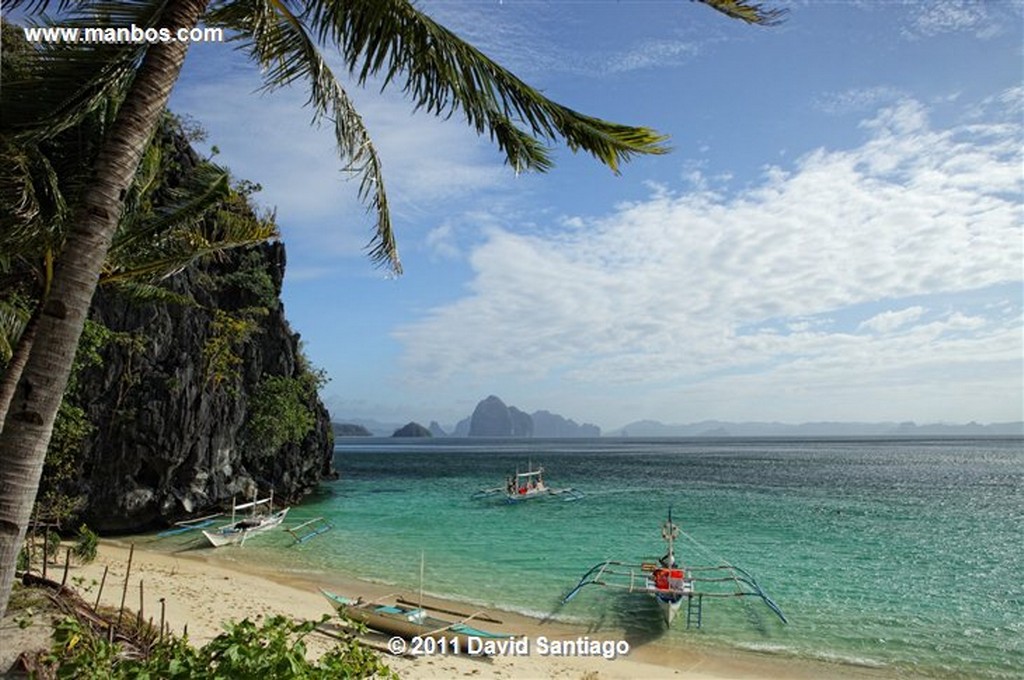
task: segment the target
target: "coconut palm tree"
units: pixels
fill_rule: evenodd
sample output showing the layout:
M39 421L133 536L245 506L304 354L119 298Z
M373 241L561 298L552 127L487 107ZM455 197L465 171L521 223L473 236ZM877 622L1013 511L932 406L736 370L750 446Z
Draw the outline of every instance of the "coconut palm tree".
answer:
M360 84L379 76L387 86L400 87L418 108L443 117L460 111L473 128L490 136L514 170L547 170L552 162L545 143L561 139L574 151L586 151L617 173L620 164L639 154L665 153L664 138L652 130L613 123L579 113L544 96L420 11L408 0L58 0L9 0L8 6L38 13L51 5L69 12L61 24L95 25L98 15L104 24L176 30L196 28L202 18L207 24L225 27L261 67L268 89L303 80L307 86L315 120L332 119L341 159L360 176L359 196L376 212L376 228L369 257L400 274L401 266L392 231L380 163L366 128L348 96L327 65L319 46L326 43L339 49L346 68ZM55 102L54 113L42 122L45 129L63 126L78 104L95 96L110 82L122 78L132 83L109 134L104 139L88 185L73 211L72 227L56 265L50 293L39 317L38 334L16 390L0 439L0 616L6 611L18 550L23 539L55 417L69 375L76 346L121 213L124 197L181 69L189 43L176 41L126 46L90 80L83 80L77 99ZM752 23L769 23L778 19L778 13L741 0L702 0L704 4Z
M0 254L0 348L0 430L35 336L39 310L48 293L53 275L53 263L64 242L75 194L87 183L93 160L125 94L121 89L94 100L77 117L75 126L35 135L8 135L10 129L29 129L49 113L49 102L30 97L14 106L2 106L3 121L0 125ZM218 209L234 199L227 171L206 160L188 164L190 170L177 169L176 187L160 181L178 161L162 139L154 139L148 146L127 195L121 218L99 282L132 289L134 296L169 298L168 291L157 284L199 258L232 248L261 242L278 234L271 218ZM30 90L49 79L49 73L32 62L32 48L14 26L2 24L5 57L0 66L0 80L17 83L16 92ZM183 130L182 121L168 114L163 116L161 138ZM217 209L217 220L206 217Z
M186 173L181 185L164 192L156 211L143 208L159 185L154 178L165 150L155 141L149 148L135 180L98 283L118 288L131 298L163 301L186 305L195 304L193 300L171 292L162 284L196 260L235 248L261 243L280 236L272 215L258 216L233 207L239 195L230 185L229 173L208 161ZM57 230L55 241L32 239L29 230L9 229L0 239L0 247L8 256L6 264L0 266L0 385L0 421L2 425L25 363L31 351L36 333L38 314L52 284L54 251L63 243L63 235Z

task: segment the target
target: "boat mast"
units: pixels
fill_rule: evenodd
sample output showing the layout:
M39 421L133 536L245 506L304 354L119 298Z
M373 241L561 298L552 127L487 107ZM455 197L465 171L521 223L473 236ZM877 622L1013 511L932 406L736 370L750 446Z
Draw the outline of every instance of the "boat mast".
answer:
M668 551L666 555L663 559L665 566L670 567L675 566L676 562L674 554L674 540L678 537L679 531L679 527L672 522L671 507L670 507L667 521L663 524L662 531L662 535L668 546Z
M424 552L422 549L421 552L420 577L419 600L419 608L422 609L423 607L423 590L425 563Z

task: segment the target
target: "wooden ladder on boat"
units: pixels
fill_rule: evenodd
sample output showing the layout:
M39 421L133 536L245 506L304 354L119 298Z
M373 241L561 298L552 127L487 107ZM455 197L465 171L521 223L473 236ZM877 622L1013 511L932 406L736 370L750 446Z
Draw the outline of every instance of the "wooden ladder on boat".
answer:
M688 629L692 626L700 630L702 622L702 599L703 595L698 594L688 596L686 626Z

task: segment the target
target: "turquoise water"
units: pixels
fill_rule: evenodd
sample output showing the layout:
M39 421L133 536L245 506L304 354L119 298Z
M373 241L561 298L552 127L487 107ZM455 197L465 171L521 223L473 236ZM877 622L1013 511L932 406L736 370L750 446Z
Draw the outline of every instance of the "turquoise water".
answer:
M882 668L894 674L1002 679L1024 677L1024 443L1019 439L956 440L633 440L373 440L342 440L335 452L341 480L325 484L321 494L291 512L289 524L324 515L336 529L295 548L276 537L246 544L247 560L257 550L300 571L342 573L418 589L420 554L426 559L425 589L431 593L540 616L550 615L622 632L633 644L696 645L755 650L782 656ZM684 619L666 631L650 598L593 587L562 607L558 602L588 567L606 558L636 562L663 554L660 526L670 505L685 535L676 548L679 561L695 565L729 561L750 571L786 613L791 624L783 626L766 607L752 599L705 600L703 629L686 629ZM573 486L587 494L583 501L484 505L469 498L476 489L500 485L509 472L530 462L544 464L550 486Z

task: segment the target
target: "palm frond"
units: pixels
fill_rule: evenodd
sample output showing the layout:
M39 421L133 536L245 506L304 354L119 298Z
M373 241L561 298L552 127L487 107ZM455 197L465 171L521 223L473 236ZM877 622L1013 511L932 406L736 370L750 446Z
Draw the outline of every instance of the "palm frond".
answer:
M47 12L49 10L61 12L82 3L75 0L6 0L8 10L22 9L25 14L30 15L35 15Z
M403 77L400 87L413 101L416 108L441 116L450 116L456 111L464 112L470 125L481 134L488 132L504 151L508 161L515 169L547 170L551 165L548 151L539 143L528 150L519 144L502 147L502 140L521 139L526 135L552 142L561 139L574 151L584 150L618 173L620 164L640 154L659 154L667 152L666 137L649 128L621 125L584 115L552 101L420 11L408 0L377 0L373 2L347 2L343 0L299 0L305 9L301 17L316 31L320 40L338 45L347 67L362 85L372 77L381 76L385 87ZM493 121L501 121L501 131L489 127ZM520 132L512 134L507 125L515 126Z
M765 26L774 26L782 23L789 9L784 8L766 8L764 4L739 0L696 0L715 10L732 18L741 20L749 24Z
M26 135L32 138L49 138L76 124L96 108L107 104L113 93L124 92L147 48L146 43L79 43L48 42L35 47L35 58L31 60L25 77L4 82L4 95L0 103L0 133ZM171 0L87 0L76 3L27 3L33 11L56 5L66 11L57 21L45 15L41 17L41 26L87 29L100 25L110 27L150 27L156 25L169 7Z
M333 123L335 140L346 171L359 178L358 198L376 215L376 227L367 247L371 261L386 266L397 275L403 272L392 225L380 159L364 122L300 19L281 0L243 0L226 4L207 15L209 25L220 25L238 32L240 45L264 70L264 89L273 90L298 81L305 82L309 90L307 105L313 109L313 123L320 123L326 118Z
M100 279L102 284L131 280L155 282L177 273L196 260L229 249L263 242L279 236L273 216L258 217L238 207L230 208L233 194L226 171L211 163L203 163L188 174L184 184L167 192L156 212L139 211L125 219L119 228Z
M152 200L151 195L159 167L150 168L148 172L142 172L142 166L131 194L136 194L130 208L126 210L112 244L109 259L113 262L138 258L140 254L159 250L163 241L173 237L176 230L188 228L200 221L231 193L228 172L212 164L203 164L186 175L183 185L168 189L160 207L154 210L142 207L143 203ZM150 162L158 166L160 152L156 145L152 145L144 158L150 157Z
M0 138L0 158L4 159L0 166L0 244L5 250L11 248L20 250L19 244L37 240L39 229L64 219L68 213L68 207L61 189L58 175L48 157L35 145L13 145L6 139Z
M190 295L178 293L158 285L143 282L128 280L120 280L115 282L110 282L111 286L124 296L140 303L147 302L164 303L182 306L198 306L196 300Z
M32 314L24 308L0 299L0 363L7 363L11 358L15 347Z

